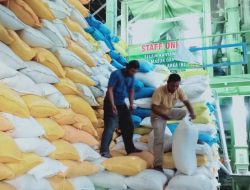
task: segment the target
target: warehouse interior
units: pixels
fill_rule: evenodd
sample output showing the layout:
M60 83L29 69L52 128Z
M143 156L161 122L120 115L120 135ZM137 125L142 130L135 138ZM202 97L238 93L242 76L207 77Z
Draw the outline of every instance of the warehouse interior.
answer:
M0 189L7 190L76 190L80 189L115 190L131 189L136 190L218 190L250 190L250 184L250 58L250 0L95 0L0 0L0 62L0 102L0 144L0 168L6 169L5 175L0 173ZM178 73L182 79L180 85L189 98L197 117L192 123L198 130L197 140L203 145L199 153L196 142L192 149L181 152L192 139L185 135L180 142L185 143L177 145L176 134L182 125L182 121L168 121L166 125L165 142L170 148L164 151L164 174L151 173L153 160L152 143L153 128L150 119L152 95L159 86L163 85L171 73ZM134 79L141 82L135 88L135 109L131 113L134 124L134 141L136 148L143 150L143 154L127 155L124 146L120 129L116 130L111 141L110 150L112 158L104 159L99 154L102 135L105 127L103 106L110 75L115 70L124 69L130 60L139 60L140 68ZM21 123L38 128L30 128L31 133L23 134L17 130L23 130ZM180 164L177 155L187 155L187 161L183 158ZM192 150L196 159L189 161ZM35 148L35 142L46 141L40 144ZM185 106L177 101L177 108ZM43 104L50 107L42 110ZM190 169L193 162L196 170ZM10 104L7 97L16 104ZM180 146L179 152L174 149Z

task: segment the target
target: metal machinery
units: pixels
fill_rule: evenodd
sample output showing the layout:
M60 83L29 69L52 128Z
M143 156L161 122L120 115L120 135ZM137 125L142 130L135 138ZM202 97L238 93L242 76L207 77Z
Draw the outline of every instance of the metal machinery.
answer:
M249 184L249 157L248 153L250 130L250 123L246 118L247 111L249 121L250 106L249 100L250 92L250 25L250 0L184 0L123 0L119 1L115 0L106 0L106 16L106 24L114 33L120 35L129 44L135 44L157 42L164 40L168 42L179 41L190 42L192 48L200 51L203 65L209 72L211 80L210 84L218 96L217 100L218 114L222 147L224 147L224 165L227 171L233 178L234 189L250 189ZM223 108L220 113L220 107L234 108L233 116L225 116ZM121 15L117 15L117 4L121 2ZM239 105L243 106L248 105L244 114L242 109ZM199 28L200 30L193 30L193 28ZM228 153L231 160L231 164L228 157ZM231 173L231 165L233 169L233 173Z

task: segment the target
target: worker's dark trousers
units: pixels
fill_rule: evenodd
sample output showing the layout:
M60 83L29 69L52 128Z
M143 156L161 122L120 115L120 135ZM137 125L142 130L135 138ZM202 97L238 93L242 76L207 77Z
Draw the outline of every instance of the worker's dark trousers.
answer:
M116 105L118 113L117 115L114 115L112 111L112 107L108 99L106 98L105 97L104 104L104 131L102 136L101 147L100 152L106 154L104 153L109 153L109 146L111 142L113 134L116 128L120 127L122 137L125 145L125 149L128 154L132 152L135 148L133 142L133 135L134 127L131 116L130 112L126 104L120 105Z

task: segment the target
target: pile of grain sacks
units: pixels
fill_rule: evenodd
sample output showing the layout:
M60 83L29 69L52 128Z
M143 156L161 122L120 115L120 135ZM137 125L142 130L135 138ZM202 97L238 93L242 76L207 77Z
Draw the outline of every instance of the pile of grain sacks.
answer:
M124 156L122 139L114 134L114 141L111 145L113 156L121 156L108 159L102 158L98 152L100 140L103 130L103 101L110 73L117 68L123 68L126 62L124 58L126 45L122 40L115 36L99 21L94 18L82 4L86 4L90 1L76 0L9 0L0 5L0 119L0 189L9 190L50 190L113 189L160 190L174 174L172 170L167 170L168 176L151 169L153 165L153 156L148 150L148 136L142 136L151 132L151 127L144 118L148 117L150 113L150 98L156 87L164 83L169 71L163 67L154 67L140 59L142 73L137 74L137 84L136 103L138 108L134 112L133 117L137 123L136 134L134 139L138 148L145 150L141 153ZM205 154L212 155L209 165L205 165L209 176L212 172L211 180L216 173L215 160L216 146L214 145L213 151ZM170 180L169 188L175 184ZM144 127L139 127L142 123Z

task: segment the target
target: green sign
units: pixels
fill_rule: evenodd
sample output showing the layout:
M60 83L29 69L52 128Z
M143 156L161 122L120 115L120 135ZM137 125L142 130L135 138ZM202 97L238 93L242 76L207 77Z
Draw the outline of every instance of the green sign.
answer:
M186 62L182 62L174 60L176 52L177 46L178 48L178 44L176 41L170 42L168 42L164 41L166 42L153 43L137 45L132 45L128 47L128 56L127 58L129 61L135 59L143 59L147 60L153 64L158 64L165 65L171 70L181 70L186 69L191 67L191 65L190 64Z

